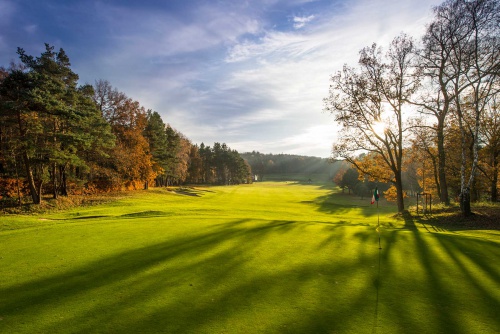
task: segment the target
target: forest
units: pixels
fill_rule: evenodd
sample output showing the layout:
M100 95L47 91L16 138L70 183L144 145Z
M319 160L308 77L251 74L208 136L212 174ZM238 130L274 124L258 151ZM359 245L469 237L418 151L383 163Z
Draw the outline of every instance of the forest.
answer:
M97 80L94 85L78 85L79 75L72 71L69 58L63 49L55 51L54 46L46 44L45 51L38 58L28 54L20 47L17 52L21 61L0 69L0 200L20 204L27 200L39 205L45 195L54 198L76 194L89 194L119 190L147 188L151 186L168 186L186 183L223 184L251 183L251 169L242 157L224 143L214 143L212 147L194 144L185 136L163 120L158 112L146 109L139 103L118 90L105 80Z
M316 177L323 181L332 181L334 176L340 171L340 163L334 163L329 159L317 157L288 154L280 154L264 153L253 151L239 154L250 164L254 176L254 180L261 181L277 179L284 179L292 181L301 181Z

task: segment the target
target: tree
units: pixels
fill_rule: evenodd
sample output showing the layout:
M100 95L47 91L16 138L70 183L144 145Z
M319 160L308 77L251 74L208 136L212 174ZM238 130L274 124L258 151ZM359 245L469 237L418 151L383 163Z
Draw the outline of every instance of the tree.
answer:
M341 189L343 194L346 187L347 187L345 183L343 182L343 178L347 171L348 170L343 168L338 170L333 179L333 182Z
M470 190L475 183L476 172L479 161L479 132L481 120L486 108L491 100L498 93L498 87L500 60L500 4L496 1L479 0L475 1L456 0L457 4L464 13L460 20L464 26L461 41L454 45L455 62L457 66L457 76L454 81L455 91L455 107L461 135L462 149L460 208L465 216L471 215L470 203L471 199ZM467 154L467 139L472 135L473 147L473 156L469 176L466 172Z
M495 203L498 199L498 176L500 172L500 116L499 111L500 101L498 101L500 94L495 94L491 100L482 117L480 132L480 137L484 147L482 151L483 158L481 159L482 163L478 165L479 170L480 170L489 182L490 194L490 200Z
M147 124L144 131L144 135L147 139L149 144L149 152L152 156L153 166L153 170L156 174L155 181L156 186L165 186L165 171L167 167L168 159L168 143L166 129L166 125L159 114L155 111L148 110L147 115Z
M325 110L333 114L336 121L342 125L339 142L333 146L333 158L341 157L354 165L361 173L369 175L373 178L392 182L397 190L397 200L398 212L404 212L402 175L403 167L403 154L405 126L405 102L410 99L418 86L418 82L414 78L414 57L415 49L413 41L407 35L400 35L394 39L387 53L383 56L380 48L375 44L371 47L367 47L361 50L358 70L345 65L343 71L331 77L330 95L325 99ZM374 169L365 164L361 164L356 157L360 150L367 151L379 158L385 169ZM392 174L387 178L387 170Z
M179 137L179 143L176 156L176 163L174 169L175 182L178 184L180 183L184 183L188 177L188 173L190 160L190 152L192 144L182 133L176 131Z
M200 147L197 145L191 145L189 155L188 179L188 182L197 184L203 182L203 163L202 159L200 155Z
M178 179L177 166L179 162L179 153L181 149L181 137L179 133L173 128L168 124L166 128L167 146L167 158L165 167L165 173L167 182L167 186L173 185Z
M109 159L105 162L104 175L104 179L114 180L110 186L114 188L121 187L130 188L147 187L147 184L154 179L153 163L148 140L143 136L147 125L147 114L145 108L140 105L138 101L133 100L124 94L119 92L106 81L97 81L95 87L94 100L102 115L110 125L113 133L116 137L116 144L109 152Z
M462 150L461 185L461 205L464 215L470 215L470 189L475 177L478 160L478 134L481 115L492 91L493 83L498 75L500 58L498 26L500 12L497 0L449 0L434 9L434 20L428 27L423 39L423 47L419 61L423 85L426 89L420 94L420 98L415 104L421 107L422 112L434 115L437 121L438 154L439 160L440 198L444 203L449 204L449 200L446 177L446 155L444 145L444 129L448 115L452 112L456 114L461 133ZM469 176L466 175L467 155L466 138L471 134L474 138L474 156ZM473 120L472 132L468 131L464 120L468 117Z
M215 181L215 176L213 164L214 157L213 156L213 152L210 146L205 146L205 144L201 142L199 152L202 161L203 179L203 183L214 183Z
M423 192L429 192L438 196L442 193L440 183L438 157L437 149L436 128L431 126L426 126L422 124L416 124L412 129L413 134L412 145L408 152L409 164L413 164L415 167L415 173L418 177L418 184Z
M344 174L343 174L341 183L344 187L348 189L349 194L355 189L358 183L360 183L359 176L359 174L357 170L353 168L348 168Z
M86 162L79 152L103 142L88 135L93 127L98 127L104 124L98 111L85 94L85 88L77 86L78 75L71 70L69 59L62 48L56 53L53 46L46 44L45 50L39 58L28 55L20 47L17 51L23 65L12 69L2 81L0 88L2 120L11 130L10 146L18 148L21 158L33 203L40 204L43 193L43 185L50 180L51 190L54 198L61 194L68 195L67 182L68 170L87 166ZM102 136L106 137L106 126L101 127L104 132Z

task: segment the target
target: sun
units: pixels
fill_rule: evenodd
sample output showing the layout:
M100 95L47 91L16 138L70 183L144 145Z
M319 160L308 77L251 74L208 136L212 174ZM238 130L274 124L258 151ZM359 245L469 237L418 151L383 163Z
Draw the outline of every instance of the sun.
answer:
M377 122L372 123L372 128L374 133L377 135L382 137L384 134L386 129L386 125L385 123L380 121L375 121Z

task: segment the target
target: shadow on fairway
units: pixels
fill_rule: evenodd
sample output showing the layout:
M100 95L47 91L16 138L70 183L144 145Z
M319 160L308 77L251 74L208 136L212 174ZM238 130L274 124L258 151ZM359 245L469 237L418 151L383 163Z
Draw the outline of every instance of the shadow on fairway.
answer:
M364 199L360 199L354 196L343 194L334 191L319 197L309 203L317 205L320 212L331 214L343 214L348 213L353 210L358 210L360 214L366 217L377 216L377 208L370 204L370 199L366 198ZM380 208L380 213L385 212L386 208ZM308 202L302 202L306 204Z
M415 232L418 230L416 225L415 222L418 221L418 218L415 218L410 212L406 211L405 210L402 214L402 218L404 219L404 228Z
M322 261L315 261L316 255L297 245L296 235L316 223L297 223L293 221L274 221L252 225L245 219L230 223L212 227L202 233L178 238L140 248L128 250L79 267L71 267L66 273L31 280L14 286L0 288L0 328L7 325L19 332L28 331L20 322L13 324L10 319L37 319L55 311L52 321L41 328L30 328L36 332L55 333L69 331L76 333L108 332L119 333L186 333L205 332L213 326L214 332L231 331L231 325L239 332L280 332L284 331L301 333L310 329L314 332L326 332L351 326L353 321L357 321L371 304L366 304L363 295L351 296L344 291L350 277L370 263L371 255L366 252L355 262L330 262L327 257ZM348 237L343 229L320 247L323 252L328 249L327 245L342 246ZM314 297L319 299L304 303L312 297L304 286L318 283L325 285L330 294L320 292ZM248 266L259 264L254 262L255 253L264 252L268 268L249 271ZM58 319L56 308L66 306L78 310ZM367 281L360 286L366 296L373 295L371 282ZM333 232L344 225L322 224L327 232ZM333 291L347 307L338 307L336 299L330 299ZM293 261L301 258L301 251L311 260ZM87 300L83 307L77 308L81 300ZM251 317L256 312L262 319ZM285 240L277 247L278 240ZM285 242L291 234L290 242ZM265 249L273 250L266 254ZM266 312L258 311L264 307ZM332 253L338 257L344 255Z
M422 332L443 332L464 333L454 305L455 297L465 291L454 291L441 267L440 254L434 254L435 242L440 244L460 268L462 275L453 279L476 280L478 274L498 282L500 278L495 262L480 258L484 253L484 242L457 242L450 238L423 238L414 230L410 233L386 232L382 251L377 250L374 232L363 229L353 231L340 224L298 223L290 220L255 223L243 219L206 228L197 234L168 238L163 242L121 252L47 278L35 278L26 283L0 288L0 327L8 325L22 333L23 325L10 323L10 318L24 319L28 323L42 314L57 307L74 307L76 311L63 318L53 315L51 322L34 331L44 333L70 332L75 333L202 333L206 332L273 333L355 333ZM490 306L499 306L489 289L480 281L472 284L478 298L487 298ZM307 228L320 228L331 237L318 241L297 238L297 234L307 235ZM423 285L412 276L415 264L423 266L426 277ZM481 310L490 322L499 325L493 308ZM426 307L436 311L434 319L420 319L420 315ZM404 254L404 249L411 246L415 253ZM402 254L409 260L395 261ZM467 262L474 261L474 273ZM395 265L408 265L407 271ZM255 262L256 255L265 260ZM83 299L88 302L78 307ZM428 295L420 296L423 290Z

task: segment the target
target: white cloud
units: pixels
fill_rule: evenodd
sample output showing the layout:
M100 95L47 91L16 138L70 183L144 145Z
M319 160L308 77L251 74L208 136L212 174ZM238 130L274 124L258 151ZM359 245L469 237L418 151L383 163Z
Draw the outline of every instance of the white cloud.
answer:
M311 16L303 17L299 17L295 16L293 19L294 25L293 25L295 29L299 29L302 28L308 23L314 19L316 17L313 15L309 15Z

